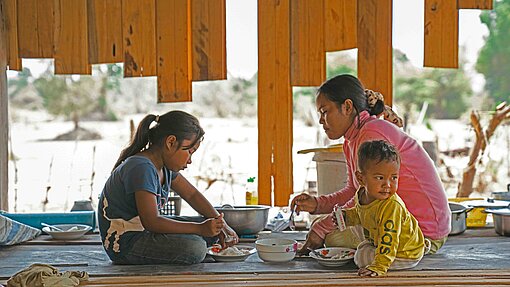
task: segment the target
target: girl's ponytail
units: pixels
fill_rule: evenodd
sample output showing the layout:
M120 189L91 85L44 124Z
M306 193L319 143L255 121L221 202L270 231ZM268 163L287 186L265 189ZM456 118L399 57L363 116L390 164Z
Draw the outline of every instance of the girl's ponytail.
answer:
M139 124L137 128L136 132L131 140L130 144L122 151L112 170L112 171L120 165L124 160L133 155L147 148L150 142L149 135L149 128L152 122L157 121L159 117L150 113L149 115L145 116Z

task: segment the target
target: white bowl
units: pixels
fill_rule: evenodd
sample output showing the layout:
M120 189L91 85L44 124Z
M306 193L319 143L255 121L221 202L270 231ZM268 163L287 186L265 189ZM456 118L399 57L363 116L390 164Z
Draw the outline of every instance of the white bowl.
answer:
M285 262L293 260L296 255L298 243L294 240L287 239L271 238L261 239L255 242L256 248L259 256L263 261L270 262Z
M75 224L54 224L54 226L63 230L64 231L58 231L49 227L43 227L42 230L51 236L55 239L62 240L70 240L77 239L81 237L93 228L87 225Z
M318 263L324 266L331 267L336 267L344 265L350 262L354 257L355 251L354 249L339 247L332 247L326 248L317 249L314 251L323 256L321 257L310 251L310 257L314 258Z

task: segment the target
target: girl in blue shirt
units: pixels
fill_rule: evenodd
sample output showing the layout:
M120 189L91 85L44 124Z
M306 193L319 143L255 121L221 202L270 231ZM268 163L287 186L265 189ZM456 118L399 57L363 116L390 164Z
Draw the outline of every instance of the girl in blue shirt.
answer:
M112 261L117 264L193 264L201 262L205 257L208 246L218 239L224 247L237 243L239 239L236 233L223 221L223 215L218 213L209 202L179 171L185 169L191 162L191 156L197 150L204 135L204 131L195 117L182 111L172 111L160 116L150 114L142 119L129 146L122 151L101 194L98 209L98 219L101 238L106 252ZM183 199L202 216L193 218L163 216L160 211L167 201L170 187ZM233 240L225 242L226 235L233 236Z

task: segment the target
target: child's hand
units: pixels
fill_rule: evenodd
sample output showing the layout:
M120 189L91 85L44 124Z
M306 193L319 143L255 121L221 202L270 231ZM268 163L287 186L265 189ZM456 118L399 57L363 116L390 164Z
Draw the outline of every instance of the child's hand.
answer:
M201 223L201 233L200 235L207 237L212 237L218 235L224 226L223 215L224 214L220 214L220 216L216 218L210 218Z
M361 276L368 276L372 277L377 276L379 275L375 272L368 269L364 267L358 270L358 275Z

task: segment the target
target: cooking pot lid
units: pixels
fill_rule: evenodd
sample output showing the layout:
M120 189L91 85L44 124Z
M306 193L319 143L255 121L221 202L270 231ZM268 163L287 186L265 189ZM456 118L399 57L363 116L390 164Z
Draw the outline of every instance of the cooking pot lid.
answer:
M486 209L485 212L500 215L510 215L510 208L505 208L501 209Z
M466 201L462 202L464 205L474 207L493 208L504 208L509 207L510 202L501 200L485 199L487 200L474 200Z

